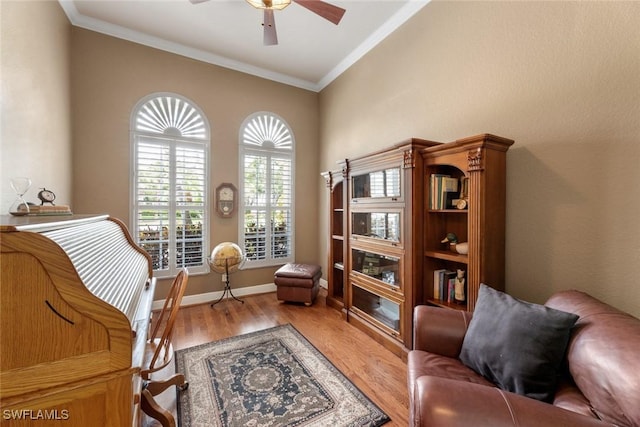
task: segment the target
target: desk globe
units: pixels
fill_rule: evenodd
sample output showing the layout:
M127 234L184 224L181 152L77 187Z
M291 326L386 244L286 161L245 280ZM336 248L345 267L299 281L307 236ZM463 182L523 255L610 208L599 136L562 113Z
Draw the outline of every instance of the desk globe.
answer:
M207 259L212 270L223 275L223 279L225 283L225 287L222 296L216 301L211 304L212 307L223 299L227 294L237 301L244 303L243 301L233 295L231 291L229 275L239 270L244 265L245 259L244 255L240 247L236 244L232 242L222 242L213 249L209 258Z

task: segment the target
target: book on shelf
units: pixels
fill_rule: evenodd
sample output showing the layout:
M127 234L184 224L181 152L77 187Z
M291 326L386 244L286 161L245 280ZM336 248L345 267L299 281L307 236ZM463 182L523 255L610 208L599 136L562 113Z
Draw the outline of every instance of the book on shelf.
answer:
M446 269L438 269L433 271L433 299L439 300L441 298L440 289L440 283L441 279L440 275L445 273Z
M28 214L33 216L56 215L71 215L72 213L70 207L67 205L30 205Z
M430 209L436 209L434 210L452 208L452 200L458 196L459 192L459 179L443 174L432 174L430 177L430 194L429 205Z
M455 288L456 284L457 272L456 270L442 269L437 269L433 271L433 299L449 303L459 303L460 301L456 300Z
M443 276L441 284L441 300L447 302L451 302L451 291L450 286L456 284L454 283L456 275L456 272L452 270L446 270Z
M455 277L455 272L447 269L439 269L434 271L434 283L433 298L436 300L447 301L448 297L448 282L450 277Z
M456 276L454 275L453 277L449 277L447 281L447 302L450 303L455 302L455 288Z

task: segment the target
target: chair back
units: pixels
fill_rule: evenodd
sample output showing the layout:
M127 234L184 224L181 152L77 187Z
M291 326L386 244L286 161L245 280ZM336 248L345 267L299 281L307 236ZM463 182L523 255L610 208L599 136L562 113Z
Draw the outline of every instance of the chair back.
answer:
M173 356L172 339L173 329L189 277L187 269L183 268L178 274L173 282L168 295L165 300L163 308L159 315L158 320L153 329L148 344L153 348L153 354L149 363L143 370L143 376L161 369L165 367L171 360Z

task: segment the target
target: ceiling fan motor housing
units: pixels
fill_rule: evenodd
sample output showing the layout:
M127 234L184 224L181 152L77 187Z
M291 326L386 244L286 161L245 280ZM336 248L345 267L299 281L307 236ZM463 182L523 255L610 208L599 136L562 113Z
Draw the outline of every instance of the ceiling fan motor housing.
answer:
M291 4L291 0L246 0L249 4L256 8L261 9L270 9L281 10L285 8Z
M275 23L275 19L273 15L273 10L281 10L290 5L292 1L331 22L337 26L346 11L343 8L327 3L322 0L246 0L249 4L255 8L264 10L264 20L263 24L264 29L263 42L266 45L278 45ZM190 0L191 3L195 4L204 2L209 0Z

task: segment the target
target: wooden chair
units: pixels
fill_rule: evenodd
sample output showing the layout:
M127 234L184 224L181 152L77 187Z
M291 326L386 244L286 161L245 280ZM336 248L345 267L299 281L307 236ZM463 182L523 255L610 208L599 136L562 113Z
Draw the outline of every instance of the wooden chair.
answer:
M185 390L188 386L183 373L177 373L169 378L159 381L151 379L151 374L165 368L173 358L174 352L172 342L173 329L188 280L188 270L183 267L174 280L170 290L147 343L141 375L145 382L141 397L141 408L148 415L158 420L165 427L175 427L175 421L171 412L158 405L153 396L158 395L171 386L176 385L179 390Z

